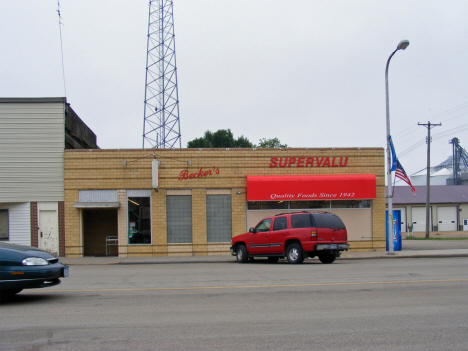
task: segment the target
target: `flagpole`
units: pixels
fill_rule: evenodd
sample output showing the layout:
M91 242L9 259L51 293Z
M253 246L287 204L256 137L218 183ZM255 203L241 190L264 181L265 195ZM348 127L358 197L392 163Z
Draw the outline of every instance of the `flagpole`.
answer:
M389 103L388 80L388 70L390 61L394 54L399 50L405 50L409 44L409 40L403 40L398 44L397 48L389 57L387 61L385 73L386 97L386 121L387 143L387 187L388 209L388 223L387 227L388 239L388 254L392 255L394 254L393 231L393 202L392 175L390 141L390 122Z

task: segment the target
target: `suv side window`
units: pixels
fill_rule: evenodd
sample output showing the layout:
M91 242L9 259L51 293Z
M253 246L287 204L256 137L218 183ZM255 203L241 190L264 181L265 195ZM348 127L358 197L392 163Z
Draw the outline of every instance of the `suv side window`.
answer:
M257 226L256 225L255 232L266 232L270 230L271 218L270 218L262 220Z
M312 224L310 214L298 214L296 215L292 215L291 218L291 224L292 228L308 228L312 227Z
M288 229L287 228L287 217L278 217L274 219L273 231L282 230Z
M314 214L314 218L317 225L317 228L337 228L344 229L345 227L344 223L342 222L340 218L332 214Z

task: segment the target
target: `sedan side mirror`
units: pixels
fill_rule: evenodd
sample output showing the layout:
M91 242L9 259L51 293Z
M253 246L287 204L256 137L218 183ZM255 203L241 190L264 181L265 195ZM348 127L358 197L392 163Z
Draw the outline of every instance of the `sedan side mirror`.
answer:
M249 230L250 233L255 233L255 230L252 226Z

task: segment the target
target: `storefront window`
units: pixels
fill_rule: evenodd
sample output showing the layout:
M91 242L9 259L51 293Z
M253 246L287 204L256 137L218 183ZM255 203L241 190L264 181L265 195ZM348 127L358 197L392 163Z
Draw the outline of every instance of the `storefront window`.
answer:
M330 201L291 201L290 204L290 209L329 209L330 207Z
M335 200L333 201L300 201L266 202L248 202L248 210L261 210L278 209L301 210L311 210L316 209L325 210L329 210L333 208L337 209L352 208L371 208L371 200Z
M151 244L151 216L150 197L128 197L128 240L129 244Z
M281 201L277 202L273 201L265 201L261 202L249 202L248 205L248 209L251 210L258 210L277 209L287 209L288 207L288 202L286 201Z
M0 211L0 240L9 240L9 227L8 214L8 210L2 209Z
M370 208L371 206L371 201L369 200L339 200L335 201L331 201L331 207L334 208Z

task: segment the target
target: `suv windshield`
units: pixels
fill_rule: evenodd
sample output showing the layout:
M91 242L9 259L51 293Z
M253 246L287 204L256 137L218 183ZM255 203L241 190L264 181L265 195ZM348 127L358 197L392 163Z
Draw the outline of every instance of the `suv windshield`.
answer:
M265 219L260 222L255 229L255 232L264 232L269 231L271 222L271 218L267 218L269 219Z

